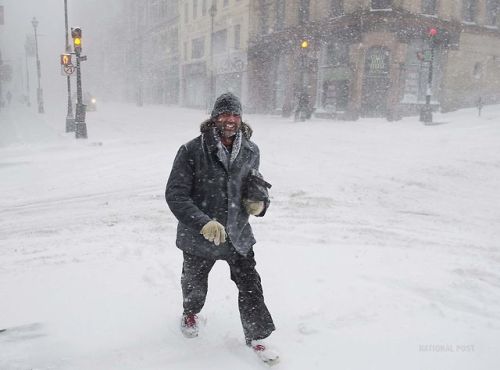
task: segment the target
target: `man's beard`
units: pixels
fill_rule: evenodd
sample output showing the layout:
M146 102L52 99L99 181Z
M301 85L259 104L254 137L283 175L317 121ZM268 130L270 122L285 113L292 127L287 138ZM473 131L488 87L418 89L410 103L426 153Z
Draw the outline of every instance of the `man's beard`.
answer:
M221 124L223 125L217 126L217 131L220 136L226 138L231 138L235 136L236 136L238 128L237 129L237 125L232 125L236 128L233 130L226 130L225 128L225 124Z

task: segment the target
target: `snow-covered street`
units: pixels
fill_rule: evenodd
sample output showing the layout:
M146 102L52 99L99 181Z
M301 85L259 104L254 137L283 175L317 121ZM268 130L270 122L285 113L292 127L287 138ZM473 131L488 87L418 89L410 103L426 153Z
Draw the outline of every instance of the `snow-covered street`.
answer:
M256 239L255 252L267 302L278 329L269 339L283 359L276 369L401 370L494 370L500 363L500 106L487 106L479 118L475 109L435 115L436 125L425 126L414 117L395 122L373 119L346 122L315 119L298 123L277 116L242 115L254 130L253 139L261 149L261 171L271 184L272 205L263 219L252 219ZM207 117L206 112L172 107L101 104L97 111L87 114L89 140L75 140L73 134L64 134L65 107L39 115L15 104L0 115L0 330L0 363L0 370L61 370L258 369L264 367L244 343L237 305L237 290L230 279L227 265L219 261L210 276L208 301L202 313L207 322L198 338L188 340L178 330L182 304L180 281L182 254L175 246L176 221L164 201L164 188L178 146L198 135L200 122Z

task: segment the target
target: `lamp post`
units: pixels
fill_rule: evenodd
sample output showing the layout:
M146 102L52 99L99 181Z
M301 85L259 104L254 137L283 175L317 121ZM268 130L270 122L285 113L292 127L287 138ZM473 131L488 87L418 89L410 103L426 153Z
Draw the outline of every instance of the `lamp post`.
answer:
M68 92L67 101L67 105L66 128L66 132L75 132L75 120L73 115L73 111L71 95L71 86L70 77L68 74L67 79L67 94ZM71 53L71 48L69 43L68 20L67 4L67 0L64 0L65 24L65 49L67 54Z
M37 29L39 23L35 16L32 20L32 24L34 29L35 41L37 70L38 82L37 94L38 110L39 113L44 113L43 92L40 81L41 79L41 69L38 50L38 46Z
M210 33L211 37L210 48L210 80L209 103L207 109L210 110L214 103L215 99L215 81L214 70L213 53L214 41L213 37L214 27L214 19L217 12L216 2L212 0L212 4L209 10L209 14L211 18L211 26Z

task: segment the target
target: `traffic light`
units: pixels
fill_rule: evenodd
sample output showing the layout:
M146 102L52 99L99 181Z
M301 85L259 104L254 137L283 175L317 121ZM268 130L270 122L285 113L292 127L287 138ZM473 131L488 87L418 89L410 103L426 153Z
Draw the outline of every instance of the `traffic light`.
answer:
M302 41L301 39L301 43L300 45L303 50L307 49L309 47L309 43L308 40L304 39Z
M60 59L60 61L61 65L65 66L72 65L72 61L71 54L61 54Z
M73 40L74 51L77 53L80 53L82 49L81 42L82 35L82 31L81 28L77 27L78 28L73 28L71 29L71 33Z

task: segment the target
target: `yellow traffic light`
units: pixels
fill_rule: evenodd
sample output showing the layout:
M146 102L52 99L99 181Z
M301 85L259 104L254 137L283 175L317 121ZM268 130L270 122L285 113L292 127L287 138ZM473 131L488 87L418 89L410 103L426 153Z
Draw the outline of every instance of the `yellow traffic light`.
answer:
M74 41L74 45L79 46L81 45L81 39L79 38L75 38Z
M301 44L301 48L305 49L309 47L309 44L307 40L302 40Z

